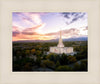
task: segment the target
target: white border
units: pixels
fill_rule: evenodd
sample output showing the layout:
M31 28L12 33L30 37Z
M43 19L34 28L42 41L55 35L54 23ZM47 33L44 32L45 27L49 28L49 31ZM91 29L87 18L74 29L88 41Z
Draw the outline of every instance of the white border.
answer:
M1 0L0 3L0 17L1 21L0 33L0 71L0 84L100 84L100 60L99 62L100 56L100 52L99 54L100 48L99 49L100 44L100 40L99 36L100 24L99 25L100 19L100 12L99 10L100 4L99 0L33 0ZM88 72L12 72L12 12L70 12L87 12L88 14L88 45L89 49L88 51L89 53L88 60L89 67Z

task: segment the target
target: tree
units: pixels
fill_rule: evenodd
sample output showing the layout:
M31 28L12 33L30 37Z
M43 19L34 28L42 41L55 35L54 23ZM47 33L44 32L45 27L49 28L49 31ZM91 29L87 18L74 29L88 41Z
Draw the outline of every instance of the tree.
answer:
M44 60L43 63L46 67L53 68L55 67L55 65L53 61L48 60Z
M39 55L36 60L36 63L39 67L41 63L41 59Z
M72 68L66 65L62 66L57 67L56 71L72 71Z
M40 50L37 50L36 53L37 56L41 56L41 54L42 54Z
M13 71L20 71L20 65L19 64L13 63Z
M31 54L30 53L30 50L26 50L25 53L27 55Z
M81 63L80 67L81 65L80 70L83 71L87 71L87 67L85 63Z
M21 70L26 71L31 71L32 69L31 63L26 63L23 67L23 69Z
M73 63L77 61L76 57L72 56L68 56L68 61L69 63Z
M34 49L32 49L31 52L33 54L35 54L36 50Z
M75 62L73 69L75 71L80 71L80 64L76 63Z
M58 60L56 63L56 67L60 66L60 64Z
M65 65L68 64L68 56L66 54L62 54L59 59L59 61L61 65Z
M57 54L51 53L47 55L46 58L46 59L50 59L48 60L55 62L56 64L57 58L59 56L55 55Z
M80 66L80 70L83 71L87 71L87 60L82 60Z
M43 55L43 60L46 60L46 55Z

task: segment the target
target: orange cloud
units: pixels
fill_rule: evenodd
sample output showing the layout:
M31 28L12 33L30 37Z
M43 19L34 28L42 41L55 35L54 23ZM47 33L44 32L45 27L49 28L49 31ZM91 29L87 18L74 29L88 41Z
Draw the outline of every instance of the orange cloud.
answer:
M13 36L13 41L20 40L48 40L55 39L59 37L59 31L57 32L49 33L45 34L37 32L38 29L40 28L41 30L40 26L41 28L43 24L39 24L41 25L38 25L34 27L25 29L21 32L18 32L18 30L15 26L14 30L16 30L12 33L14 33ZM62 30L62 37L64 38L77 37L87 35L84 33L88 31L87 30L88 29L84 28L79 29L73 28L69 29ZM86 29L85 31L84 29L85 29Z
M67 37L67 38L71 37L75 37L76 35L76 38L79 34L80 30L75 28L70 28L72 29L68 29L61 31L63 32L63 36Z
M22 34L27 34L31 35L39 33L39 30L44 27L44 23L39 25L38 25L31 28L24 29L22 32Z
M13 27L13 34L12 32L14 38L16 36L21 33L20 32L20 31L18 27L14 26Z
M54 38L51 36L47 36L43 34L38 34L34 35L36 34L32 35L26 34L27 35L21 34L16 35L18 36L13 37L13 41L22 40L49 40Z
M13 41L20 40L37 40L38 39L39 40L43 38L41 37L45 36L43 34L39 34L37 31L41 29L42 27L43 29L44 24L45 23L38 25L31 28L27 28L21 31L18 30L18 27L13 26Z
M17 26L13 26L13 31L20 31L20 30Z

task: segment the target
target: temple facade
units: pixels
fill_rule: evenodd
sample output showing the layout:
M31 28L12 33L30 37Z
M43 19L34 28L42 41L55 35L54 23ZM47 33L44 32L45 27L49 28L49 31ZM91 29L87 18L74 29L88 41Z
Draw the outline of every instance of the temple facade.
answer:
M58 45L54 47L50 47L50 48L49 52L52 53L61 54L63 53L68 54L73 54L74 52L73 51L73 47L64 47L64 44L63 43L61 31L60 30L60 35Z

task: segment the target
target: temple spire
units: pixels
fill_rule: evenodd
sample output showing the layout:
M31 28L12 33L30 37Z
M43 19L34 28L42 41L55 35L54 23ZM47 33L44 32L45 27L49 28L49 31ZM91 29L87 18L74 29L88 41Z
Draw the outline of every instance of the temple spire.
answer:
M58 47L64 47L64 45L62 39L62 33L60 28L60 35L59 42L57 46Z

